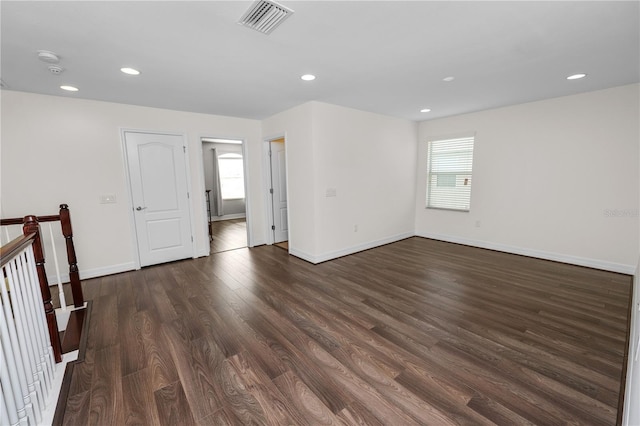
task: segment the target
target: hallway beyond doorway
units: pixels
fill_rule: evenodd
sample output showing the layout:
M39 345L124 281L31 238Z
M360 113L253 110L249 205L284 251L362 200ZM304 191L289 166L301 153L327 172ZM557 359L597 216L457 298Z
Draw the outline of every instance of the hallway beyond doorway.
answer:
M246 218L240 218L238 219L234 219L218 221L212 221L211 223L213 239L210 243L211 253L215 253L241 248L247 247L247 239Z

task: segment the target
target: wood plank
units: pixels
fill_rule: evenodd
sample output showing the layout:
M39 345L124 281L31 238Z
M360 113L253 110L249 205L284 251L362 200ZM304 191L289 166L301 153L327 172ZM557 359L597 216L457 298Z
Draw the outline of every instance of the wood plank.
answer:
M628 326L627 314L632 277L419 238L411 238L314 266L273 246L226 251L202 258L181 261L87 281L82 285L93 306L84 361L74 364L63 419L65 424L344 424L348 425L427 424L459 424L614 425L619 417L620 388Z
M186 426L197 425L194 419L180 382L176 382L154 392L155 405L157 409L159 417L158 425L167 426L173 426L177 425Z
M124 406L122 396L122 382L119 345L115 345L98 350L96 353L94 373L92 377L91 396L89 410L89 423L94 424L124 424Z
M125 412L124 419L126 425L148 425L159 424L160 421L155 402L154 390L151 384L151 372L149 367L123 377L122 381L124 408Z

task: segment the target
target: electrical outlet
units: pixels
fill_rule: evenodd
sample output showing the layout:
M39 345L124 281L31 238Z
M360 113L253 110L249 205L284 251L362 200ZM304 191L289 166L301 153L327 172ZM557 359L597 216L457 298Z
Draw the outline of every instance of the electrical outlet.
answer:
M474 226L479 228L481 226L481 222L480 220L476 220L475 224L476 225Z

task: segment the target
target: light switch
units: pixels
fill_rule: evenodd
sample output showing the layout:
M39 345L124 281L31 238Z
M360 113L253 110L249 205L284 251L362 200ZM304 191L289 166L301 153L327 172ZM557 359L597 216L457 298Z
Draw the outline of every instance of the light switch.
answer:
M116 203L116 196L113 194L108 194L106 195L101 195L100 198L100 202L101 204L105 204Z

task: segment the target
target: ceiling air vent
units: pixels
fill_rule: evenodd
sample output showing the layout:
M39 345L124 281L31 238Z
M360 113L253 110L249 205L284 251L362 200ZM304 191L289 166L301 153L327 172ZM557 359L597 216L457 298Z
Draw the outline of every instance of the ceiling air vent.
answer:
M293 13L293 10L272 1L262 0L258 0L247 10L238 23L244 26L269 35L278 25Z

